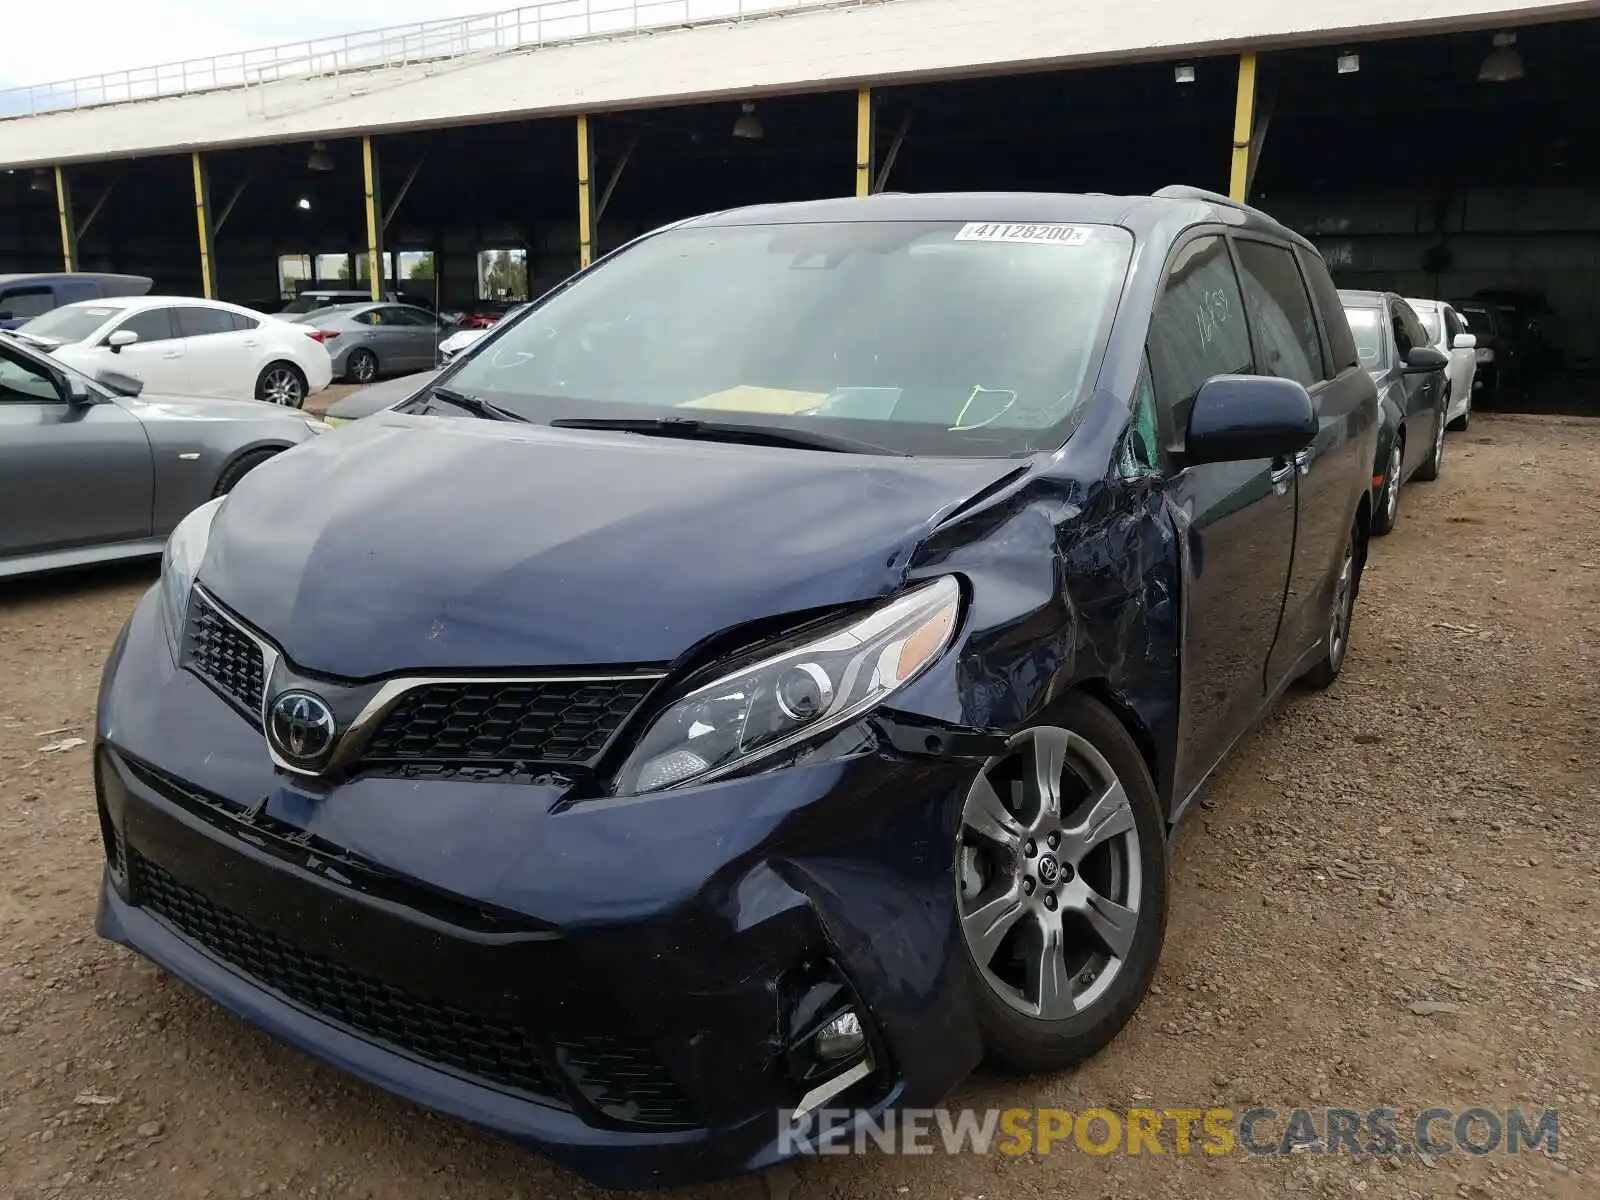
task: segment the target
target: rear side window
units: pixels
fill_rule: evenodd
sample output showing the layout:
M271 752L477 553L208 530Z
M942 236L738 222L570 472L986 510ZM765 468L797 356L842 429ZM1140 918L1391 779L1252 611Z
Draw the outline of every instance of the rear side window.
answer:
M258 319L239 313L229 313L233 331L243 332L255 329L261 324Z
M1196 393L1207 380L1215 375L1252 373L1252 355L1244 307L1226 241L1219 235L1197 237L1179 250L1170 267L1168 277L1153 312L1147 346L1156 399L1162 412L1168 414L1175 439L1182 441Z
M234 331L232 314L224 310L197 307L176 308L178 331L181 337L197 337L223 333L230 333Z
M1402 363L1412 348L1429 346L1431 341L1415 313L1408 304L1401 301L1393 304L1393 322L1397 349Z
M1284 247L1242 238L1236 242L1245 299L1258 337L1259 367L1264 373L1297 381L1308 388L1324 379L1320 337L1307 290L1292 252Z
M1319 254L1300 248L1299 259L1316 307L1320 313L1331 357L1329 376L1336 375L1342 371L1359 365L1358 350L1340 298L1325 262Z

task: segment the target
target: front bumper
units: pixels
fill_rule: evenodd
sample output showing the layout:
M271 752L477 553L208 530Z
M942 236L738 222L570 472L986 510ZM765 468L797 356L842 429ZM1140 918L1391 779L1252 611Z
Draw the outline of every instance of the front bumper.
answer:
M260 732L170 659L151 592L140 604L106 668L98 725L97 780L109 862L98 923L102 935L132 947L253 1024L381 1087L531 1146L605 1187L663 1186L763 1168L786 1154L780 1123L804 1093L786 1066L794 1001L821 977L842 982L868 1027L875 1072L837 1101L869 1115L893 1104L932 1105L974 1066L981 1051L965 993L965 956L951 903L951 831L976 762L904 758L891 751L738 779L642 801L589 804L551 813L558 791L545 785L360 777L319 794L273 771Z

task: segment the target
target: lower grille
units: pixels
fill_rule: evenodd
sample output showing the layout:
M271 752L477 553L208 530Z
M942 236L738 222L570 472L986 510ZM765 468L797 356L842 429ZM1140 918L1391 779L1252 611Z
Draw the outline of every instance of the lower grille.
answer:
M697 1126L690 1104L659 1060L648 1050L619 1037L552 1038L523 1026L428 999L284 940L220 906L146 858L129 851L140 903L179 933L261 985L367 1039L382 1043L426 1062L541 1102L570 1109L574 1091L591 1108L615 1122L659 1129L688 1129Z
M528 1031L445 1005L425 1001L394 986L297 947L244 921L181 883L159 867L142 858L137 860L137 883L142 903L186 936L270 989L352 1030L433 1063L550 1102L560 1102L565 1092L549 1069Z
M259 718L266 684L264 656L259 646L229 621L203 593L196 589L190 595L184 638L183 663L253 717Z

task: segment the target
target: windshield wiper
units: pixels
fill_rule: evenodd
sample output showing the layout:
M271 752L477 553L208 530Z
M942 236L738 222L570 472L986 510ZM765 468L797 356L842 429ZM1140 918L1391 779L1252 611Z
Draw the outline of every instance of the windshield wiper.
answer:
M464 410L482 419L527 422L527 418L491 403L479 397L446 387L434 386L428 390L430 400L438 399Z
M548 424L558 428L622 431L652 436L751 444L832 452L903 456L908 457L908 452L836 435L790 427L702 420L682 417L637 418L570 417L553 419Z

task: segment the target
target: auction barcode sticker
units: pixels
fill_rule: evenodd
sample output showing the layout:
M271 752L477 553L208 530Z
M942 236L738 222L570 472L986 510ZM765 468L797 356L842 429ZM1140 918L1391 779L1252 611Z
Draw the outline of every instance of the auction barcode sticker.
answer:
M956 235L955 240L1074 246L1081 246L1089 240L1090 229L1067 224L1053 223L1020 224L989 222L968 222Z

